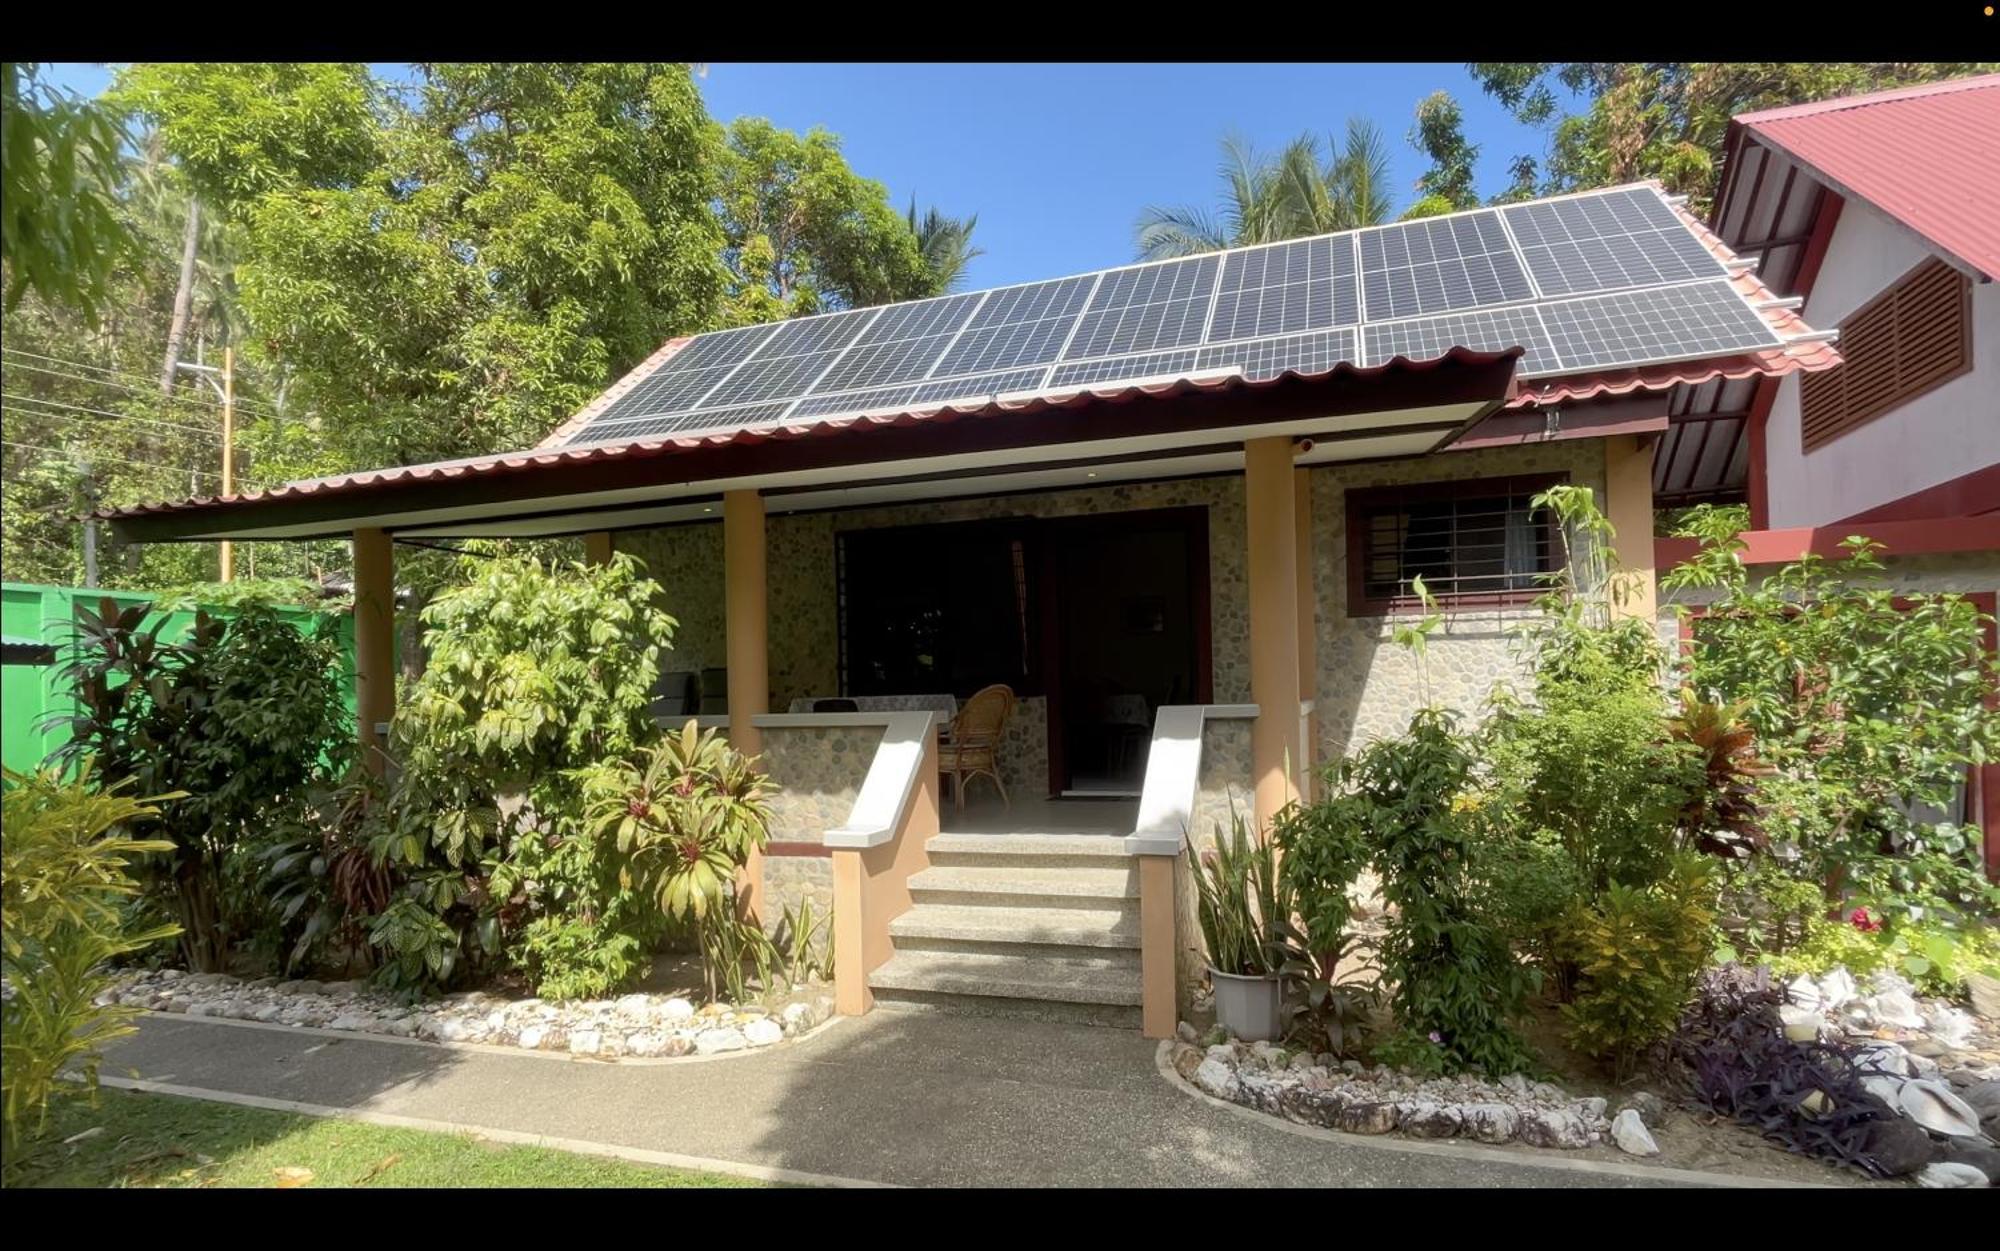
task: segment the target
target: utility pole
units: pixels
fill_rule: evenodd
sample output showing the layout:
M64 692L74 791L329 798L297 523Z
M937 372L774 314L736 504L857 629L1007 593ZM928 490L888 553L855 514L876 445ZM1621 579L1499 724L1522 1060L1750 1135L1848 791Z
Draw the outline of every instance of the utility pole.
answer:
M94 481L92 461L86 459L79 461L79 469L82 476L85 513L83 536L84 583L87 588L95 588L98 584L98 536L97 523L93 516L97 507L97 493Z
M222 405L222 440L221 469L222 491L225 496L233 493L233 445L234 427L233 404L233 347L225 347L223 368L219 371L200 362L174 361L174 367L202 378L214 389ZM225 583L233 581L234 563L232 542L223 539L220 545L220 580Z

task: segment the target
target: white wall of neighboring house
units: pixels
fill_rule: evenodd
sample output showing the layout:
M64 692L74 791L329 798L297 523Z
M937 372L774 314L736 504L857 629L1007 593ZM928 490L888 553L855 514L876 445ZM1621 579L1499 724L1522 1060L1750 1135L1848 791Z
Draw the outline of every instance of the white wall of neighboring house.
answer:
M1784 378L1767 422L1765 447L1770 527L1778 528L1827 524L2000 462L2000 282L1973 283L1973 370L1807 453L1801 447L1799 374ZM1803 316L1813 327L1839 326L1843 319L1932 254L1919 237L1863 201L1847 199Z

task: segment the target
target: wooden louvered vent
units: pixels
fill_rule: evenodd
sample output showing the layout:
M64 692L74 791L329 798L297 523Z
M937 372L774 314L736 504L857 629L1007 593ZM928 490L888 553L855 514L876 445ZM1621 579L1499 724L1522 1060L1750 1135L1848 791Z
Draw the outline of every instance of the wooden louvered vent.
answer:
M1805 375L1801 386L1802 448L1811 451L1968 371L1971 366L1971 283L1960 271L1932 258L1912 270L1881 294L1841 321L1839 343L1843 364L1829 371Z

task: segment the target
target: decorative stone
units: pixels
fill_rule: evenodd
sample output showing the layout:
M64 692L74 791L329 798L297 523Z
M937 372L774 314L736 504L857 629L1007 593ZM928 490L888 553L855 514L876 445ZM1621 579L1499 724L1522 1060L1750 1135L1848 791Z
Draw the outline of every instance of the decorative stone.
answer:
M768 1018L761 1018L750 1023L742 1029L743 1035L750 1046L757 1047L768 1046L783 1039L783 1029L777 1022Z
M811 1009L805 1003L795 1002L784 1007L781 1018L784 1028L795 1032L809 1027Z
M1398 1105L1398 1121L1403 1132L1414 1136L1430 1138L1443 1138L1455 1136L1461 1129L1463 1120L1460 1108L1455 1105L1416 1101Z
M1989 1022L2000 1022L2000 978L1975 972L1967 975L1966 982L1973 1013Z
M366 982L357 980L324 984L321 992L329 997L339 999L351 999L365 991Z
M1350 1133L1377 1135L1387 1133L1397 1128L1399 1113L1398 1105L1390 1102L1343 1103L1339 1113L1337 1128Z
M1492 1102L1468 1105L1461 1109L1462 1127L1464 1135L1485 1143L1505 1143L1513 1140L1518 1131L1520 1115L1513 1106L1505 1103Z
M370 1031L377 1023L372 1016L360 1013L345 1013L334 1018L327 1027L334 1030L349 1031Z
M1176 1030L1177 1035L1181 1041L1191 1045L1200 1043L1200 1036L1193 1026L1188 1021L1179 1021Z
M659 1034L650 1032L640 1032L629 1035L625 1041L625 1051L635 1057L649 1058L660 1056L665 1048L665 1037Z
M1205 1058L1203 1053L1199 1048L1180 1041L1174 1048L1171 1062L1175 1072L1185 1080L1192 1080L1193 1074Z
M1610 1132L1614 1142L1619 1149L1627 1154L1646 1157L1658 1155L1660 1150L1638 1112L1631 1108L1626 1108L1613 1119Z
M1592 1135L1589 1126L1574 1112L1567 1109L1533 1108L1523 1113L1519 1123L1518 1138L1532 1146L1566 1149L1581 1149L1591 1145Z
M685 998L675 997L667 1000L660 1008L660 1015L669 1022L679 1022L691 1019L695 1014L694 1006Z
M1523 1097L1530 1096L1530 1085L1528 1080L1522 1073L1509 1073L1500 1079L1500 1085L1507 1090Z
M1287 1119L1298 1123L1333 1128L1338 1126L1343 1100L1339 1091L1300 1085L1286 1088L1280 1095L1280 1114Z
M1844 967L1837 967L1817 980L1816 988L1819 996L1819 1007L1824 1012L1838 1012L1856 998L1858 991L1855 981Z
M1233 1100L1237 1092L1239 1080L1235 1071L1230 1065L1211 1054L1200 1062L1191 1080L1199 1089L1218 1098Z
M695 1036L694 1042L695 1050L700 1054L713 1054L745 1050L749 1044L743 1033L732 1027L705 1029Z
M595 1055L599 1053L604 1037L601 1031L594 1029L581 1029L571 1032L569 1039L569 1049L572 1054L587 1055Z
M1927 1131L1944 1136L1975 1137L1980 1133L1980 1117L1978 1111L1953 1091L1948 1084L1932 1079L1917 1079L1906 1082L1898 1094L1898 1109Z
M1992 1185L1991 1181L1985 1173L1970 1165L1948 1162L1928 1164L1918 1175L1918 1185L1927 1188L1982 1188Z
M529 1025L521 1029L517 1039L517 1044L521 1049L534 1050L539 1048L547 1031L541 1025Z
M1616 1111L1621 1112L1629 1110L1635 1112L1646 1126L1657 1126L1664 1122L1668 1106L1661 1097L1650 1092L1641 1090L1633 1093L1620 1102Z
M1576 1101L1573 1108L1586 1123L1594 1124L1604 1119L1608 1101L1602 1097L1590 1096Z
M1871 1122L1863 1144L1863 1153L1874 1161L1878 1168L1887 1176L1902 1176L1912 1173L1933 1160L1935 1152L1934 1145L1927 1134L1912 1122L1901 1118Z
M643 1020L651 1011L652 1001L648 995L635 993L622 996L615 1001L617 1011Z

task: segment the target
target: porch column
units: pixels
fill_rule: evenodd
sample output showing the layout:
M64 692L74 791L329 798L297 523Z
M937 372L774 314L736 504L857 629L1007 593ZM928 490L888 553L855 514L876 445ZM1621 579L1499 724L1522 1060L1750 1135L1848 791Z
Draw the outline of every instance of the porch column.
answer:
M1295 512L1296 522L1295 545L1297 589L1299 701L1316 701L1317 682L1316 625L1317 597L1315 584L1310 469L1301 467L1294 470ZM1301 716L1301 753L1297 763L1298 774L1304 781L1308 798L1315 787L1315 759L1318 748L1318 717L1316 707L1314 712Z
M766 520L762 498L755 490L725 491L723 498L727 696L730 743L744 756L756 756L761 750L761 737L751 718L768 711ZM748 918L761 918L763 898L762 854L753 850L744 867L738 893Z
M1292 441L1282 435L1245 442L1245 489L1247 513L1251 699L1259 706L1251 734L1256 818L1260 829L1267 829L1274 815L1296 794L1288 770L1298 768L1302 760L1298 706L1301 667L1300 644L1297 489Z
M386 747L375 727L393 716L395 692L394 637L394 564L392 540L381 528L357 528L352 534L355 656L354 680L358 738L364 767L379 776L387 762L380 750Z
M607 531L588 532L583 536L586 564L601 565L610 563L613 552L612 535Z
M1605 514L1616 530L1614 550L1626 574L1622 604L1614 597L1612 615L1655 621L1657 612L1653 526L1653 439L1640 436L1617 436L1604 440L1606 475Z

